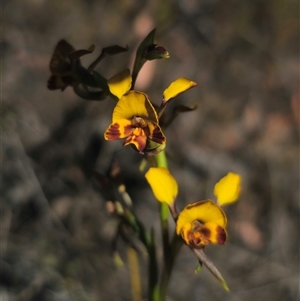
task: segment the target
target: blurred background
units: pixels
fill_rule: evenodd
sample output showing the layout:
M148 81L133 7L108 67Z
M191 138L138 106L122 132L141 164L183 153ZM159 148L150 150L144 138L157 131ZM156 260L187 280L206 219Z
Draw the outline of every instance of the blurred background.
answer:
M166 131L169 166L179 185L178 209L198 199L213 198L213 185L229 171L239 172L243 178L243 191L239 202L224 209L228 215L229 242L222 246L209 246L206 251L226 280L232 292L226 293L211 274L204 268L195 276L196 257L184 246L180 253L170 282L168 300L290 301L299 299L299 128L300 121L299 66L299 3L295 0L220 1L216 0L120 1L73 0L59 1L34 0L20 1L12 0L2 2L2 144L1 243L1 300L6 301L133 300L131 296L125 244L119 241L118 247L125 264L124 268L115 268L111 248L118 222L108 214L104 199L95 188L87 175L94 169L105 174L113 155L119 160L123 178L133 201L136 212L148 229L154 226L159 246L157 204L147 184L137 168L142 157L130 148L122 148L122 142L103 142L103 133L110 122L114 103L109 98L101 102L81 100L69 87L64 92L47 90L47 81L50 75L49 64L56 43L64 38L77 49L86 49L94 43L97 50L81 59L82 65L86 67L98 56L102 48L111 45L129 46L128 52L103 60L96 70L107 78L127 67L132 68L135 51L141 41L153 28L157 26L156 42L166 48L171 55L170 59L147 62L139 76L136 88L146 92L154 103L159 104L164 90L172 81L181 76L194 80L199 85L175 99L173 104L198 105L198 110L180 115ZM141 256L141 274L146 277L145 258ZM143 283L143 295L146 299L146 278Z

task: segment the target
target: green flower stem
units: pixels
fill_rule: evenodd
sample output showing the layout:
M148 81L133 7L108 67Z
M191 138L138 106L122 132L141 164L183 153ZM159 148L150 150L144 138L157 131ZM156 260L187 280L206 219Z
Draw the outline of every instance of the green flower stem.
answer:
M160 214L161 228L162 234L163 248L164 268L160 285L159 290L159 301L164 301L166 297L167 292L168 284L170 278L173 262L174 261L171 254L172 250L169 242L169 238L168 219L170 214L168 204L164 203L159 203L160 209ZM163 150L155 156L157 167L163 167L168 168L167 160L165 151Z
M169 235L168 223L169 213L169 208L167 204L165 203L159 203L160 207L160 217L162 234L163 246L163 251L164 261L167 262L169 254L170 254ZM163 150L155 156L156 162L158 167L163 167L167 168L167 160L166 155L164 150Z
M170 254L169 235L168 222L169 212L169 208L167 204L165 203L159 203L160 207L160 217L162 236L163 248L163 252L164 262L165 264L168 262L168 258Z
M174 266L174 262L177 255L179 251L183 244L182 239L175 232L172 238L171 242L169 242L169 237L168 220L170 213L171 208L165 203L160 203L160 216L162 233L163 245L164 266L162 271L162 275L159 288L159 296L158 301L165 301L166 299L168 286L172 271ZM164 150L155 156L157 167L163 167L168 168L167 160L165 151ZM177 214L176 209L174 204L173 212L173 216L174 220L177 218Z
M151 237L149 245L148 243L147 249L149 257L148 266L149 275L148 282L148 301L160 301L159 298L158 276L158 270L156 254L156 249L155 242L154 231L155 230L151 229Z
M167 160L165 151L163 150L160 152L156 155L155 154L156 164L157 162L157 167L163 167L168 168Z

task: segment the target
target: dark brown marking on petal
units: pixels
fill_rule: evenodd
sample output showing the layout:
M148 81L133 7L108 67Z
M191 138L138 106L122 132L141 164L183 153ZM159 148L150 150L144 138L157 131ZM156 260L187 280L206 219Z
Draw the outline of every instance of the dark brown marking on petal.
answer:
M134 130L131 125L128 125L124 127L124 136L126 137L132 134L133 130Z
M119 139L121 135L120 130L120 125L118 123L114 123L113 125L112 123L106 131L105 134L105 138L108 140L115 140Z
M211 230L207 228L204 227L199 231L201 236L202 242L203 245L207 245L207 244L211 243Z
M205 227L203 227L200 231L204 237L205 236L208 240L210 240L211 234L211 230Z
M210 243L210 239L211 233L210 229L203 227L203 224L202 224L197 220L193 222L193 226L191 230L189 232L188 230L187 237L188 245L189 245L194 248L202 248L206 245Z
M156 124L153 130L152 134L148 134L150 140L154 141L155 142L160 144L164 144L166 142L166 138L162 132L159 126L157 125Z
M227 238L227 234L225 230L225 229L220 226L218 226L216 230L217 234L217 235L216 239L218 244L224 244L226 242Z

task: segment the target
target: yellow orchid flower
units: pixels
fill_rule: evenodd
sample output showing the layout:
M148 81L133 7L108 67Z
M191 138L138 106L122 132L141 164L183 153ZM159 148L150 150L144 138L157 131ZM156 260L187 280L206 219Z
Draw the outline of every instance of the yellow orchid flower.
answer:
M217 244L224 244L227 239L227 233L225 229L227 223L227 219L225 214L221 207L216 204L210 200L204 200L195 202L188 205L179 213L178 219L176 225L176 234L181 235L186 244L194 248L202 248L206 245L210 243Z
M227 218L224 212L220 206L234 202L238 199L241 189L240 185L241 183L241 175L231 172L230 172L214 186L214 193L219 203L217 204L210 200L197 201L188 205L179 213L176 225L176 231L178 235L181 235L185 242L190 246L194 248L202 248L209 243L218 244L224 244L227 238L227 233L225 228L227 223Z
M107 140L113 140L125 138L124 146L131 144L133 144L139 152L143 152L146 147L147 147L148 139L161 145L166 144L166 139L158 123L158 116L153 106L145 93L133 90L129 91L131 84L131 78L130 71L127 69L108 80L108 85L110 90L119 100L113 111L112 122L105 132L103 137Z
M161 167L151 167L145 175L146 179L151 187L152 190L157 200L161 202L164 202L170 205L173 203L178 193L178 187L177 183L175 179L172 175L167 168Z
M175 97L193 87L196 86L196 83L188 79L182 77L172 82L168 88L164 91L162 103L158 111L155 110L148 97L145 93L131 90L132 80L129 69L127 69L110 78L107 83L112 94L116 96L119 100L113 112L112 122L105 132L104 137L107 140L113 140L125 138L124 146L129 144L133 144L139 152L151 154L151 152L156 153L163 149L166 142L166 138L163 133L159 125L159 118L163 112L167 103ZM148 140L152 141L158 144L151 147Z

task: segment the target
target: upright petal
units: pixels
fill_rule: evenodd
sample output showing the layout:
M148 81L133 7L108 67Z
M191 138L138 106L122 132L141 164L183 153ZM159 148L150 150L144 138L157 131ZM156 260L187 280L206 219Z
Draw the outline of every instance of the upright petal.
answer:
M163 202L170 204L172 204L174 201L178 193L178 187L177 183L175 179L172 175L167 168L157 167L151 167L145 175L146 178L155 196L158 201Z
M120 72L109 79L107 83L109 87L111 93L117 97L119 99L127 92L128 92L131 86L132 79L130 74L130 70L129 69L125 69L125 70Z
M170 86L164 91L163 96L165 102L168 101L173 98L184 92L193 87L197 85L196 83L188 79L182 77L180 78L179 78L170 84Z
M238 198L240 194L241 190L241 177L240 175L235 173L230 172L224 177L215 185L214 190L214 194L216 197L219 205L224 205L229 204L235 202Z

